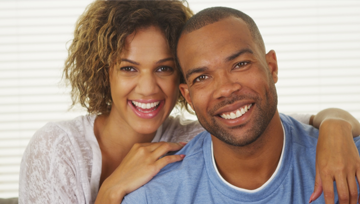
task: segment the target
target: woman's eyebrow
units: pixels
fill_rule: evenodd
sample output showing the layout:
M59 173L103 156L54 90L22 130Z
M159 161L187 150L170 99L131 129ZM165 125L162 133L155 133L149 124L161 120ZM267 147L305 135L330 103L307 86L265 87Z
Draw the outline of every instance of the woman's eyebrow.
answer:
M169 58L162 59L156 62L156 64L158 64L162 63L166 61L174 61L174 58L173 57L169 57ZM123 58L119 61L123 61L131 63L136 65L140 65L140 63L134 61L129 59Z
M158 64L168 61L174 61L174 58L173 57L169 57L169 58L162 59L155 63Z
M125 58L122 58L121 61L123 61L131 63L137 65L138 65L140 64L136 62Z

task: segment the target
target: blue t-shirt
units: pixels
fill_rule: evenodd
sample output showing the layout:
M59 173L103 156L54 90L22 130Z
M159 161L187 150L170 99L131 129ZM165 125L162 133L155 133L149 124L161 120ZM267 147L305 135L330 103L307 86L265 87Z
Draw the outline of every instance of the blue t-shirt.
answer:
M209 132L203 132L198 135L176 154L185 154L186 156L183 161L170 164L164 168L148 183L125 197L122 203L129 204L140 204L144 203L165 204L177 203L178 204L212 204L210 203L223 204L244 203L249 204L272 203L276 204L283 203L307 203L313 191L315 176L315 159L318 130L310 126L301 123L288 116L281 114L280 115L285 132L285 146L280 167L272 180L260 190L255 192L245 192L231 187L222 180L213 165L211 148L212 144ZM323 195L312 203L325 203ZM356 137L354 140L358 149L360 149L360 137ZM335 190L335 201L338 202L338 197Z

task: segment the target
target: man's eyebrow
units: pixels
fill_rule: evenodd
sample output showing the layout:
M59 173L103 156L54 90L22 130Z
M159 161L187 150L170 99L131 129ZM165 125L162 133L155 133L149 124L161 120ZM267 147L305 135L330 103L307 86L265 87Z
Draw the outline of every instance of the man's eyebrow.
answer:
M232 60L237 58L239 56L245 53L248 53L253 54L253 51L248 48L244 48L246 49L242 49L226 58L225 62L226 61L232 61Z
M204 71L208 70L208 67L198 67L200 68L196 68L188 70L185 76L185 79L188 80L188 79L192 74L204 72Z
M224 60L229 61L230 61L245 53L248 53L253 54L253 51L251 49L247 48L243 49L242 49L231 55ZM206 67L198 67L200 68L195 68L188 71L185 76L185 79L188 80L188 79L192 74L196 73L200 73L205 71L209 69Z

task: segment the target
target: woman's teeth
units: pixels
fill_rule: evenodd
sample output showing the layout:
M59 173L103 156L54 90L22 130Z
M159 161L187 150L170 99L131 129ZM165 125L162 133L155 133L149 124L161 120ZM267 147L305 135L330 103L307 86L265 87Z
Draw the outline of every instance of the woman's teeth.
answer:
M151 109L157 106L160 102L161 101L150 103L139 103L141 102L132 101L132 102L135 106L140 108L143 109Z
M250 105L248 105L240 109L239 109L235 112L221 114L220 116L225 119L235 119L240 117L249 110L252 105L251 103Z

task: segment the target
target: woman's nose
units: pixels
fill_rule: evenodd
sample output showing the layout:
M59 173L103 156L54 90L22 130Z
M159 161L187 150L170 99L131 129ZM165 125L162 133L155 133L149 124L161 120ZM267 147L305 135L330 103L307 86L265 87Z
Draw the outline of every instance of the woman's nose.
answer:
M145 73L143 74L142 74L137 83L136 91L140 94L146 96L158 93L160 89L157 82L156 76L153 75L155 74L149 73Z

